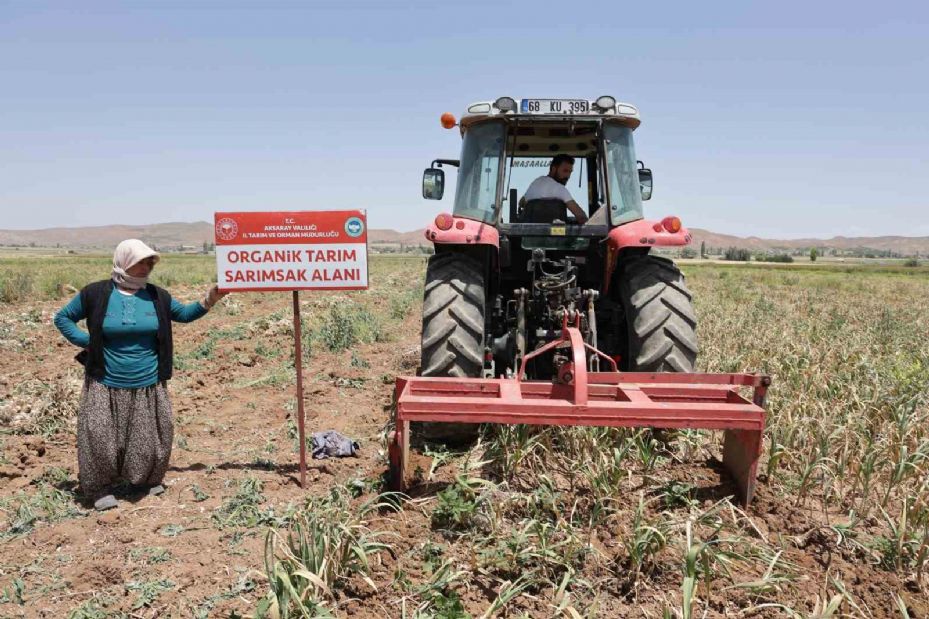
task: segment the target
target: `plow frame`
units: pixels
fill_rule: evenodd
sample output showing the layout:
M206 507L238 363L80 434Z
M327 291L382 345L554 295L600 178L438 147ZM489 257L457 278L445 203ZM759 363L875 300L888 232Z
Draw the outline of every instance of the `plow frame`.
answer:
M523 424L549 426L583 426L724 430L723 462L736 483L740 502L745 506L752 501L765 424L765 399L770 380L768 376L751 373L657 373L616 371L616 362L585 343L577 328L565 326L560 338L525 356L517 378L397 377L395 387L395 428L388 437L389 480L393 490L406 491L410 443L410 423L414 421L461 423ZM557 378L550 382L521 380L528 360L556 347L569 347L574 361L566 363L559 369ZM609 361L611 372L589 372L586 366L586 350ZM747 401L738 391L739 387L753 388L752 399Z

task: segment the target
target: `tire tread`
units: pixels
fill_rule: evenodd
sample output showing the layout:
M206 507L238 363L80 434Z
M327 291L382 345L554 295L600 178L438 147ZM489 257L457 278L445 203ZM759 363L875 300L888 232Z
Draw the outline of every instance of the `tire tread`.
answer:
M629 258L624 264L621 272L620 293L625 308L628 326L630 368L639 371L670 372L693 372L699 348L696 331L697 319L692 304L692 295L686 285L684 276L672 261L658 256L646 255Z

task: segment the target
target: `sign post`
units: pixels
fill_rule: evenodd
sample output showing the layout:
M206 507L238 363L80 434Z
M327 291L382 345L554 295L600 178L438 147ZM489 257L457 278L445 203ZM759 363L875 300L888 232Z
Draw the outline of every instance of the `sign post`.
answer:
M299 467L301 488L306 488L306 479L305 418L303 396L302 345L302 323L299 302L299 291L295 290L291 293L293 297L293 313L295 348L296 392L297 398L298 432L300 447L300 454Z
M216 212L214 217L218 286L221 291L292 291L297 407L297 421L300 445L300 485L306 487L306 450L302 360L302 323L300 313L299 290L362 290L368 288L367 239L366 216L364 210L348 211L250 212Z

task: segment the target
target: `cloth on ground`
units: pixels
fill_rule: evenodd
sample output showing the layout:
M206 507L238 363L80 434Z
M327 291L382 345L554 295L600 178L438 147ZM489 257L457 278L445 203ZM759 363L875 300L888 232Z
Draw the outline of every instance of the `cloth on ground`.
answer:
M329 430L312 434L312 459L325 459L329 457L343 457L354 456L360 447L358 443L347 437L333 430Z

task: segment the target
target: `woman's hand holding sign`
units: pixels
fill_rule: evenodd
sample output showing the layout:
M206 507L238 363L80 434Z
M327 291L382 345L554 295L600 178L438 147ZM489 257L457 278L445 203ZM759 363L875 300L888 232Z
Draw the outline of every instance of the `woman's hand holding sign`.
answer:
M217 285L213 285L209 290L205 298L201 303L208 310L212 308L219 300L228 295L228 291L220 291Z

